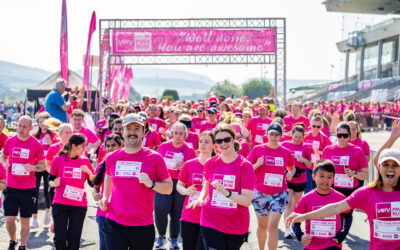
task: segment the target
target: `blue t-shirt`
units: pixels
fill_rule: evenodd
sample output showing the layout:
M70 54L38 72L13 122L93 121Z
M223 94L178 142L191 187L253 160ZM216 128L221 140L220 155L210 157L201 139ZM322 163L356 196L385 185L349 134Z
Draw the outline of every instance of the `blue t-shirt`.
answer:
M46 99L45 106L45 111L46 111L53 117L59 119L62 123L67 123L67 112L65 111L61 108L65 103L64 99L62 97L60 92L55 89L53 89L49 94Z

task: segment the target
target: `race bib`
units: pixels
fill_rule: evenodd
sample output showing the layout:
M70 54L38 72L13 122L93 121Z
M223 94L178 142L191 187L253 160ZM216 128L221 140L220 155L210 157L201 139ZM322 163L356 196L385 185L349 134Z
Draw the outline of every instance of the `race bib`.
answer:
M264 179L264 185L269 186L278 187L282 187L283 185L283 175L276 174L266 173Z
M156 131L157 131L157 124L153 123L152 125L151 123L151 128Z
M29 175L29 171L26 171L24 165L25 164L20 164L14 163L13 162L12 167L11 173L14 175L23 176L27 176Z
M225 189L235 189L235 182L236 176L234 175L229 175L215 174L213 180L216 180L222 184Z
M336 221L323 221L311 220L310 230L310 234L313 236L325 238L330 238L335 236L336 234Z
M294 155L293 155L295 158L302 157L302 151L294 151Z
M222 194L217 190L214 189L213 192L211 203L212 206L227 208L237 208L237 203L236 203ZM232 192L232 194L238 194L238 192Z
M26 159L30 158L29 157L30 151L29 149L17 148L13 148L12 157Z
M343 188L353 188L354 181L354 177L350 177L346 174L335 174L334 186L336 187Z
M400 240L400 220L394 221L385 221L374 219L373 222L373 228L374 232L373 234L374 238L376 238L384 240Z
M68 199L78 201L82 201L84 192L85 192L84 189L77 188L69 185L66 185L63 195L63 197Z
M320 141L313 141L312 145L313 149L319 149L320 145Z
M263 136L261 135L256 135L255 138L255 142L258 143L263 143Z
M141 166L142 164L141 162L129 161L118 161L116 162L115 175L117 177L133 177L137 178L141 170Z
M80 179L82 178L82 170L80 168L66 167L64 169L63 178L67 178Z

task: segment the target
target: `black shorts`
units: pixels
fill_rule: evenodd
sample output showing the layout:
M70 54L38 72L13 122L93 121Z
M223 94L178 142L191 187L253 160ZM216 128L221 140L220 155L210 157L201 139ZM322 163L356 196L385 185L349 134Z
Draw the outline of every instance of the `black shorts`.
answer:
M304 191L306 187L306 183L295 183L287 182L288 188L289 189L293 190L295 192L302 192Z
M5 216L18 216L18 211L20 211L20 217L28 218L32 217L35 201L36 188L30 189L17 189L8 187L3 191L4 197L4 212Z

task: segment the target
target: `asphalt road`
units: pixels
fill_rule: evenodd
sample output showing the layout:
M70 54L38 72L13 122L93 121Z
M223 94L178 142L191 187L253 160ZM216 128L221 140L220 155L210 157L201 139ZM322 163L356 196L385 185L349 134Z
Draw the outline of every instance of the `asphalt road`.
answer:
M366 217L365 213L361 211L354 211L353 224L347 237L343 244L343 249L368 249L369 239L369 226L368 221L365 221ZM85 220L81 243L81 249L88 250L92 250L99 249L98 230L96 219L96 211L97 207L94 201L89 198L89 205L87 215ZM30 236L27 248L32 249L44 250L53 249L53 234L50 232L49 227L43 227L43 220L44 210L39 210L39 216L40 228L31 230ZM252 207L250 207L251 215L250 232L249 241L243 245L242 249L249 250L258 249L256 232L257 226L257 221ZM378 149L380 145L382 145L385 139L389 136L389 132L377 132L375 133L364 133L362 138L368 141L372 149ZM302 249L302 244L294 239L284 240L283 234L284 230L283 218L281 220L279 228L280 239L278 245L278 249ZM7 249L8 245L9 239L4 223L4 216L0 215L0 249ZM400 142L397 142L394 147L400 148ZM90 197L90 192L88 192L88 197ZM90 190L89 186L86 190Z

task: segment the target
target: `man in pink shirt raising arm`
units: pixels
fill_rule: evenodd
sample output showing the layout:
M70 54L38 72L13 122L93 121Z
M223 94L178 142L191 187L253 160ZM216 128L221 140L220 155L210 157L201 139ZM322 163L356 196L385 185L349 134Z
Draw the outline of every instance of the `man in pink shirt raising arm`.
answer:
M24 250L28 241L30 230L30 219L33 213L36 188L36 182L35 171L40 172L46 170L46 163L43 149L39 141L28 133L32 128L32 119L28 116L22 116L19 120L17 126L17 135L7 140L3 148L3 154L0 159L7 171L7 187L4 191L4 211L6 219L6 228L10 238L10 244L8 249L14 250L18 243L16 233L17 228L16 223L16 218L20 212L21 228L21 243L19 249Z
M106 159L106 173L104 181L104 186L103 197L100 203L100 207L103 211L107 210L106 221L104 225L104 231L106 238L107 249L126 249L130 248L152 250L155 237L155 233L153 213L153 203L155 192L162 194L170 194L172 191L172 181L170 177L164 161L160 154L142 146L142 141L144 137L144 124L142 118L137 114L128 114L123 121L123 127L124 147L110 154Z

